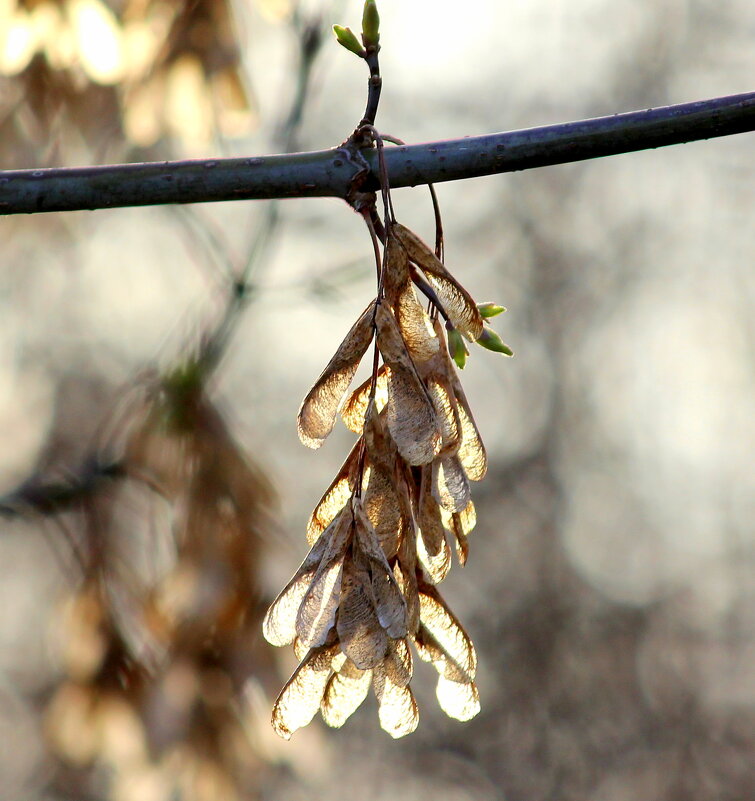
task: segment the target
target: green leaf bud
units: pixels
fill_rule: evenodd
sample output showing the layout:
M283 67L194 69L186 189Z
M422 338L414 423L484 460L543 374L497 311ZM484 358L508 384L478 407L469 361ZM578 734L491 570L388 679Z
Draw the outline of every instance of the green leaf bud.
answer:
M454 327L448 328L448 348L449 354L453 360L460 369L464 369L466 363L466 359L469 354L461 334Z
M509 356L514 356L513 351L506 345L495 331L486 325L482 334L476 341L476 343L489 350Z
M364 6L362 25L362 39L366 47L373 46L377 46L379 42L379 24L380 20L375 0L366 0Z
M337 25L333 25L333 31L339 43L348 50L354 53L358 56L363 57L364 53L364 49L360 43L356 36L350 28Z
M481 316L486 319L496 316L506 311L506 308L492 302L485 302L476 305Z

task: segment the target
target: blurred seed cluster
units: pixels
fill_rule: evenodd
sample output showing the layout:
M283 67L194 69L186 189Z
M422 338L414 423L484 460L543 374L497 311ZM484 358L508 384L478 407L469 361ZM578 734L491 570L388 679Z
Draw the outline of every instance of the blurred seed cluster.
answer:
M260 627L265 604L260 583L261 549L270 534L273 492L267 477L242 450L207 393L203 358L189 358L168 374L145 376L136 381L102 431L87 457L87 476L64 488L27 485L6 501L6 511L75 514L77 526L71 545L81 564L83 583L65 603L57 636L63 647L64 676L52 695L44 718L52 751L61 758L61 774L96 767L103 789L117 799L165 799L176 796L194 801L245 797L259 785L261 765L253 744L256 729L267 724L267 710L255 710L244 698L265 692L276 671L261 640Z
M254 104L242 67L233 10L228 0L123 0L5 0L0 6L0 133L1 153L5 166L42 166L64 163L87 154L118 159L131 148L150 148L167 136L193 148L207 147L216 135L235 136L248 132L254 117Z

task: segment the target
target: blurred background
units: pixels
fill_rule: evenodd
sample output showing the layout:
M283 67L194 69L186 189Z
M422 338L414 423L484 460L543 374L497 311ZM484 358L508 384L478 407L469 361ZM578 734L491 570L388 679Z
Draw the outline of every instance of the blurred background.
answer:
M0 800L119 801L348 798L538 801L699 801L748 798L755 783L755 493L754 136L746 135L440 186L448 266L478 301L494 300L510 310L494 324L517 355L511 361L477 350L461 377L490 455L490 471L472 491L479 515L466 568L454 567L442 591L477 645L482 713L466 725L446 718L436 704L432 671L419 664L413 684L422 717L416 733L396 743L381 731L372 699L339 731L316 721L285 744L268 727L270 704L296 661L259 642L259 614L304 557L306 519L351 447L353 436L341 426L317 453L299 445L294 421L302 398L374 290L369 241L360 218L336 200L292 200L4 217L0 285L0 617ZM5 169L322 149L344 141L364 110L366 69L328 33L332 22L359 28L361 1L269 0L0 0L0 161ZM411 143L527 127L750 91L755 70L755 6L745 0L467 1L462 7L380 0L383 88L378 127ZM215 553L202 542L178 553L171 537L187 505L211 498L216 476L235 476L242 518L211 521L237 549ZM232 285L241 275L249 283L249 305L234 318L221 366L189 401L177 376L228 315ZM112 452L158 468L169 498L92 474L92 455ZM432 242L434 221L426 189L394 192L397 217ZM160 413L180 419L195 473L186 470L152 424ZM106 562L111 582L95 587L89 573ZM218 568L207 591L203 565Z

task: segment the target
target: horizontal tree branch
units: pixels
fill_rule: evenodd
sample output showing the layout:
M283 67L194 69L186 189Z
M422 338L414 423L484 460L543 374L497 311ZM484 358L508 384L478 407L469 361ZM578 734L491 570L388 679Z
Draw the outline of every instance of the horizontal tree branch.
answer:
M376 153L370 149L355 154L344 146L324 151L250 158L214 159L0 172L0 215L147 205L296 197L347 197L353 177L367 166L371 172L363 189L377 188ZM385 149L390 184L394 188L470 178L601 157L755 130L755 92L530 129Z

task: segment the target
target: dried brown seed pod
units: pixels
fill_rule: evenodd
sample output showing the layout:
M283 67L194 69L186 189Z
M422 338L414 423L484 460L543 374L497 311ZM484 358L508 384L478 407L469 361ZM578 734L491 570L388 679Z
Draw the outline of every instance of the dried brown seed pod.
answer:
M455 327L471 340L476 340L482 335L484 328L483 320L475 303L464 287L456 280L428 246L412 231L399 223L393 223L392 231L406 251L410 260L416 264L429 278L443 305L445 311Z
M383 305L379 305L376 314L377 336L378 347L388 368L388 402L386 408L386 420L388 428L402 456L409 464L418 465L430 463L441 447L441 436L440 423L431 398L404 344L394 317Z
M332 671L333 658L340 652L337 644L310 650L286 684L275 702L272 717L273 728L283 739L289 739L294 731L309 724L319 709Z
M298 416L298 431L301 442L311 448L319 448L333 429L338 410L347 392L359 364L373 337L373 315L374 303L370 303L347 334L323 372L308 393L301 406Z
M416 362L422 362L432 357L438 351L440 344L432 325L432 321L417 299L411 279L407 249L397 240L392 226L387 229L387 236L383 268L383 288L386 303L390 306L396 320L403 342L412 359Z
M352 495L356 484L362 442L358 441L352 449L333 481L316 506L311 515L307 525L307 541L310 546L314 545L320 535L331 523L337 514L346 504Z

